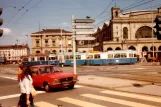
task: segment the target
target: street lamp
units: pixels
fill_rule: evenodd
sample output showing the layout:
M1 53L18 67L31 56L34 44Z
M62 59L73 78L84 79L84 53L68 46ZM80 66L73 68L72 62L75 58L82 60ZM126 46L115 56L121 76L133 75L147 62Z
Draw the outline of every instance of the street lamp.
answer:
M27 39L27 43L26 43L28 46L28 35L26 35Z
M63 52L63 47L61 46L63 45L62 41L63 43L62 38L63 38L62 35L62 29L60 29L61 31L61 43L60 41L61 48L61 52Z

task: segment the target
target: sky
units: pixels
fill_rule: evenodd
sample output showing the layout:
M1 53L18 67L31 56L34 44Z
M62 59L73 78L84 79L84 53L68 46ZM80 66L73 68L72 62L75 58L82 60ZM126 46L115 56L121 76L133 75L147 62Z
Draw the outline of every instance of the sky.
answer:
M90 16L91 18L95 20L95 29L99 28L98 27L103 25L105 21L107 21L111 19L111 7L117 6L120 7L123 12L128 12L132 11L145 10L157 9L157 8L161 7L161 0L0 0L0 8L3 8L3 12L1 16L0 16L3 20L3 24L0 28L4 30L4 33L2 37L0 37L0 45L13 45L18 43L19 44L24 44L28 43L31 48L31 41L30 34L38 31L44 29L57 29L61 28L67 30L72 31L71 27L72 23L72 15L74 15L75 19L83 19L87 17L85 16Z

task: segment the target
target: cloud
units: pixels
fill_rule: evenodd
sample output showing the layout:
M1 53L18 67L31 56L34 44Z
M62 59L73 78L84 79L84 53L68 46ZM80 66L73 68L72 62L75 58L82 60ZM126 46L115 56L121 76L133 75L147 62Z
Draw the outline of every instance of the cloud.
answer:
M2 27L3 31L3 34L6 35L11 34L11 30L8 28L6 28Z
M62 28L67 29L71 29L71 25L70 25L66 22L62 22L64 23L61 23Z

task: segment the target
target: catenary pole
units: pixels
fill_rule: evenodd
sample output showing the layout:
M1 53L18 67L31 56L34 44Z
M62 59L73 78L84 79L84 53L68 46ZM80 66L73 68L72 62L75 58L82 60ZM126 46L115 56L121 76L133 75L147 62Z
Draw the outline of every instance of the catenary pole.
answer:
M75 53L76 49L75 44L76 35L75 34L75 28L74 15L72 15L72 33L73 47L73 66L74 74L76 74L76 58Z

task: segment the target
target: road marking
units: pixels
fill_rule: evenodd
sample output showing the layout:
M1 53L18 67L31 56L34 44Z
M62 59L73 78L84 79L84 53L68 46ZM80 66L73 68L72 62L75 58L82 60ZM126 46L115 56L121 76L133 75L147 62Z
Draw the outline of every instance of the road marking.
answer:
M134 68L137 69L147 69L145 68Z
M57 106L43 101L39 101L41 102L35 102L34 105L40 107L58 107L58 104ZM12 106L15 107L17 106Z
M158 98L156 97L148 96L135 94L133 93L134 94L130 93L120 92L107 90L106 91L102 91L100 92L106 94L117 95L127 97L129 97L137 99L147 100L150 101L157 102L161 103L161 99L159 96Z
M20 96L20 94L14 94L12 95L0 96L0 100L8 99L11 98L15 98ZM36 91L37 94L45 93L45 91Z
M57 106L43 101L41 101L39 102L34 103L35 106L42 107L59 107Z
M67 97L62 97L64 98L58 98L57 100L63 101L64 102L73 104L83 107L108 107L106 106L100 105L88 102L75 99Z
M0 77L8 79L17 80L19 80L15 77L11 77L5 76L0 76Z
M157 106L152 106L144 104L134 102L130 101L124 100L113 98L106 97L92 94L84 94L80 95L82 96L94 99L106 101L110 102L124 105L128 106L137 107L155 107Z
M80 85L75 85L74 88L78 88L85 87Z

